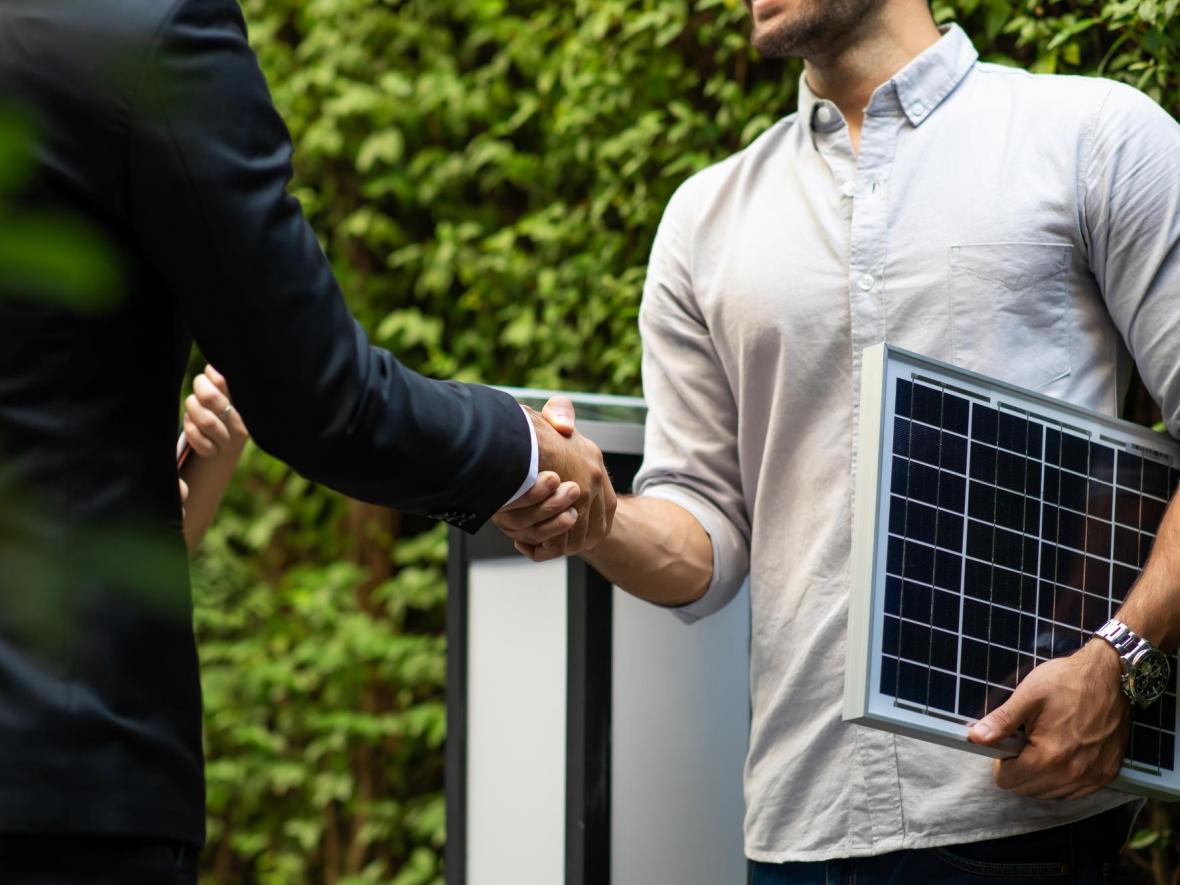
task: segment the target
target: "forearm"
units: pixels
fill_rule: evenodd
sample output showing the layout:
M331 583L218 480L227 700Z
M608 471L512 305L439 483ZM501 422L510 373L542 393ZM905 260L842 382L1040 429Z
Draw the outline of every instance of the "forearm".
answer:
M584 559L612 583L629 593L654 604L665 606L680 606L690 604L704 595L712 579L713 565L711 539L696 519L677 504L656 498L628 497L619 500L611 532L603 542L583 555Z
M1115 616L1135 632L1166 652L1175 651L1180 644L1180 510L1174 497L1161 523L1149 560L1127 599Z
M189 492L185 507L183 530L190 557L195 553L214 519L244 450L244 441L231 444L228 449L209 457L201 457L192 452L181 472L181 478L188 484Z

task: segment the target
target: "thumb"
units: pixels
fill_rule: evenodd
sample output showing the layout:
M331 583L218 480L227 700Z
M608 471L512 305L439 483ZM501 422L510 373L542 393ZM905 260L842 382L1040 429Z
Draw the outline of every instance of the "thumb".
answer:
M548 401L542 411L542 417L560 433L567 437L572 436L575 430L575 409L571 400L563 396L555 396Z
M1007 702L994 710L969 729L968 737L971 742L979 744L993 745L1013 734L1023 724L1030 720L1040 708L1043 698L1033 685L1021 684Z

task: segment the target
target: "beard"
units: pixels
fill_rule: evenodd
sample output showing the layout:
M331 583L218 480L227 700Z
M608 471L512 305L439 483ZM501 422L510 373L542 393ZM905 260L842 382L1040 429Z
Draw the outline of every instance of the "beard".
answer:
M874 21L882 5L881 0L797 0L797 9L781 13L761 25L755 21L752 37L753 47L765 58L801 57L806 58L829 55L854 41L857 36Z

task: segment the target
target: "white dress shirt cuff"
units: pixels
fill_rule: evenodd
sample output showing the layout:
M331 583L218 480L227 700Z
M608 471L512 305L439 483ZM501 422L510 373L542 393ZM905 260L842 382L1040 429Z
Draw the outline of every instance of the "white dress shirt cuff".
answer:
M508 506L514 503L526 494L537 482L539 475L539 450L536 432L532 419L527 409L522 404L521 409L525 416L530 435L531 447L530 465L528 474L516 493L508 500L504 506Z

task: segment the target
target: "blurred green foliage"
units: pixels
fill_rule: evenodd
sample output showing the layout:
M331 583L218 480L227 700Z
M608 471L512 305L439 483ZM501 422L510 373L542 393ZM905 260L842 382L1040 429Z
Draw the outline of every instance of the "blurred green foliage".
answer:
M296 144L297 192L331 259L351 304L375 340L424 373L497 383L628 393L639 392L637 312L646 258L663 206L683 178L745 144L794 107L798 64L760 61L748 48L744 9L734 0L244 0L253 43ZM195 568L209 754L210 846L204 858L206 879L218 882L441 883L442 806L444 536L316 489L253 449ZM1045 72L1106 74L1146 90L1174 114L1180 109L1180 90L1171 69L1177 54L1179 0L934 0L937 19L960 21L986 58ZM1137 837L1138 857L1157 882L1177 865L1166 811L1155 808Z

